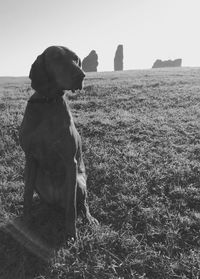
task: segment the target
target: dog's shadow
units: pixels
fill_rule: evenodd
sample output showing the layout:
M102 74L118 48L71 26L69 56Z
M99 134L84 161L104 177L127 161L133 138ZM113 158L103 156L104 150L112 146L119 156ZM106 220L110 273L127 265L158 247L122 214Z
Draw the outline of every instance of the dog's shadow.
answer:
M23 216L19 216L1 224L0 229L0 234L1 242L7 243L9 246L9 243L17 242L16 246L27 250L39 258L47 262L54 256L55 252L65 245L66 241L64 231L65 225L64 217L65 215L63 210L59 208L51 207L39 201L35 201L33 205L32 210L32 215L31 220L28 224L24 221Z

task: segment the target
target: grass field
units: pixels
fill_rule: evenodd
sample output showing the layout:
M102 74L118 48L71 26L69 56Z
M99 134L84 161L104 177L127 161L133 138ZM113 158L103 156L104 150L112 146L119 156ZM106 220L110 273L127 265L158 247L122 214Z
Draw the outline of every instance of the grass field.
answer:
M78 129L82 137L84 157L88 176L89 205L92 213L100 222L100 226L95 229L83 224L78 219L78 239L76 243L67 245L63 238L63 212L41 203L36 195L34 200L32 225L29 229L22 223L24 154L19 146L18 131L28 98L33 93L28 78L0 78L0 240L0 279L57 279L106 278L110 279L149 278L181 278L200 278L200 68L183 68L181 69L171 69L98 73L88 74L85 83L85 89L74 94L68 93L70 106Z

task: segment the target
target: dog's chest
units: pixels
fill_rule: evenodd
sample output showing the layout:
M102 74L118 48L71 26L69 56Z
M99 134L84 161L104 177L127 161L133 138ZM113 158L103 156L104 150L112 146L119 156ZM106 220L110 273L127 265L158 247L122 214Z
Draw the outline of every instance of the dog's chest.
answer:
M56 111L53 109L46 114L37 128L34 132L32 140L32 149L33 155L37 160L42 167L43 168L49 171L57 173L62 171L66 162L73 159L77 151L80 138L75 126L71 115L69 111L65 111L61 106L61 109Z
M33 121L32 129L28 129L29 136L28 139L28 149L31 154L37 161L37 171L35 185L35 189L44 200L49 203L59 204L60 206L64 207L64 199L66 186L66 179L70 164L73 162L80 144L80 137L76 129L70 112L68 106L64 103L41 106L39 117Z

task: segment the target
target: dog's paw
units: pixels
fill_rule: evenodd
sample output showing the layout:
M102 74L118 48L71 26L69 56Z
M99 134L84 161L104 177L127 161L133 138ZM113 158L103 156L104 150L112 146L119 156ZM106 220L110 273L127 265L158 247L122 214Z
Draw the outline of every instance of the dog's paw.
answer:
M77 237L76 226L73 224L67 224L66 227L65 232L65 236L67 240L67 241L71 241L73 242L75 241Z
M99 226L99 221L97 219L90 215L90 216L87 217L87 224L88 222L90 226L91 225L93 227Z
M77 238L77 234L73 235L72 235L68 233L66 233L64 239L65 244L68 246L72 245L76 242Z

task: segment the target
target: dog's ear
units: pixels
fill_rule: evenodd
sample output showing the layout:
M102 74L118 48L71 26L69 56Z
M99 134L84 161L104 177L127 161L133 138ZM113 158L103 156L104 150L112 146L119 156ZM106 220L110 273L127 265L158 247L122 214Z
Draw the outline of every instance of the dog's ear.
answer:
M35 90L39 92L45 90L48 86L48 82L49 82L46 70L44 53L40 55L39 55L33 64L32 63L31 69L29 75L30 80L31 78L31 87Z

